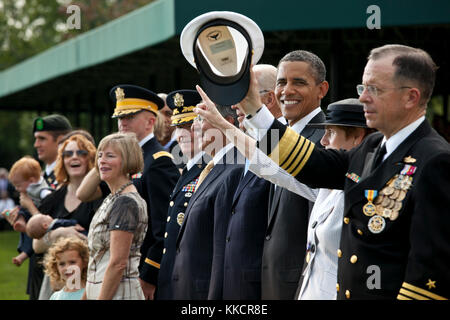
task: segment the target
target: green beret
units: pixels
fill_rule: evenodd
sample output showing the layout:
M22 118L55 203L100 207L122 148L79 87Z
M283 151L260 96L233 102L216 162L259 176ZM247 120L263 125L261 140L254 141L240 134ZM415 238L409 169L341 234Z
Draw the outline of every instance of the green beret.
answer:
M33 133L37 131L68 131L72 130L72 127L68 119L64 116L56 114L52 114L54 115L50 115L43 117L39 117L34 120L33 131Z

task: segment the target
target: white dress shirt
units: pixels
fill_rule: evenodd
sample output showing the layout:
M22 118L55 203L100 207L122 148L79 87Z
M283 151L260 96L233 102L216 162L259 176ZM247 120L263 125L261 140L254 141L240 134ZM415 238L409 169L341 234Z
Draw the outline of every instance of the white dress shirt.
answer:
M139 146L142 147L143 145L154 137L154 135L155 134L151 133L145 137L141 140L139 142Z

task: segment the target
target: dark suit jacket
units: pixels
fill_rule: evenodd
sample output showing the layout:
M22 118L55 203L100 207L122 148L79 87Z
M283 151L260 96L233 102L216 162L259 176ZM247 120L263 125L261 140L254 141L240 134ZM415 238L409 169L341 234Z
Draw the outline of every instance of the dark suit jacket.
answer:
M297 177L301 181L312 186L345 190L345 204L338 265L338 299L437 299L450 297L450 274L448 264L450 260L450 193L450 145L425 121L404 140L391 155L374 170L370 170L373 160L373 154L383 138L379 132L366 138L360 146L348 152L314 148ZM394 189L405 191L404 197L392 198L401 204L397 217L392 219L387 216L373 215L368 217L363 211L363 207L369 202L365 194L365 190L377 190L379 196L386 197L381 193L391 181L395 181L408 164L416 169L409 172L413 182L407 190L400 184ZM283 126L275 122L271 128L281 130L282 136L286 134L295 139L294 134L287 132ZM308 148L308 142L304 142L304 148ZM374 224L374 216L380 224ZM358 175L361 180L351 179ZM375 198L373 203L377 204L379 199ZM278 144L279 148L283 149L283 144Z
M182 223L184 219L184 214L188 205L188 204L194 193L199 176L206 164L203 160L202 163L194 165L188 172L186 166L170 197L169 207L167 217L166 230L164 236L164 245L163 254L161 262L161 266L158 277L158 284L156 292L156 298L159 300L169 300L173 298L172 294L171 281L172 272L175 258L176 248L176 240Z
M243 170L243 165L222 163L224 164L216 164L196 191L189 204L185 214L185 218L180 230L177 241L177 249L172 276L173 299L194 300L198 299L203 300L207 299L210 282L212 261L214 253L214 243L225 242L225 233L220 231L220 226L228 221L231 210L231 203L235 190L232 186L237 186ZM227 194L222 190L225 185L229 187ZM235 153L238 151L234 148L229 151Z
M149 216L147 233L141 248L140 278L149 283L156 285L162 254L164 243L164 236L170 195L180 175L178 170L172 161L171 155L162 148L156 138L152 138L144 144L142 148L144 153L144 170L141 177L133 181L139 193L146 201Z
M304 263L309 215L313 204L306 199L286 189L272 185L269 208L268 226L266 232L262 262L262 299L267 300L293 300L295 295ZM324 130L306 127L301 133L301 135L312 140L320 145L319 141L323 137ZM320 123L325 120L325 116L323 112L319 112L309 123Z
M270 183L248 171L246 175L241 179L233 198L230 217L228 223L222 226L226 233L226 239L222 250L216 250L213 262L210 288L208 299L243 300L261 300L261 263L265 232L267 224L268 200ZM223 257L216 252L223 252Z

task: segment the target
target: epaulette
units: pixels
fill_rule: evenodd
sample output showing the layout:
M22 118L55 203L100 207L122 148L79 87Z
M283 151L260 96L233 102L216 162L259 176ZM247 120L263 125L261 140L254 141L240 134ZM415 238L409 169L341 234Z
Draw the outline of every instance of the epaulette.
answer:
M173 155L170 153L166 151L161 151L156 153L155 154L154 152L153 157L155 160L159 158L159 157L166 156L172 158L170 159L174 159Z

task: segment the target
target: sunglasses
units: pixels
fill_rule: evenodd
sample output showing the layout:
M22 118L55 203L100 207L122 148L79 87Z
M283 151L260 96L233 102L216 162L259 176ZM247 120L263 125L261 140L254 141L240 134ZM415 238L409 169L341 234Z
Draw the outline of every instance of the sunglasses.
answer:
M69 150L62 152L62 156L65 158L69 158L72 157L75 152L77 156L82 157L86 156L88 155L88 151L84 150L77 150L75 151Z

